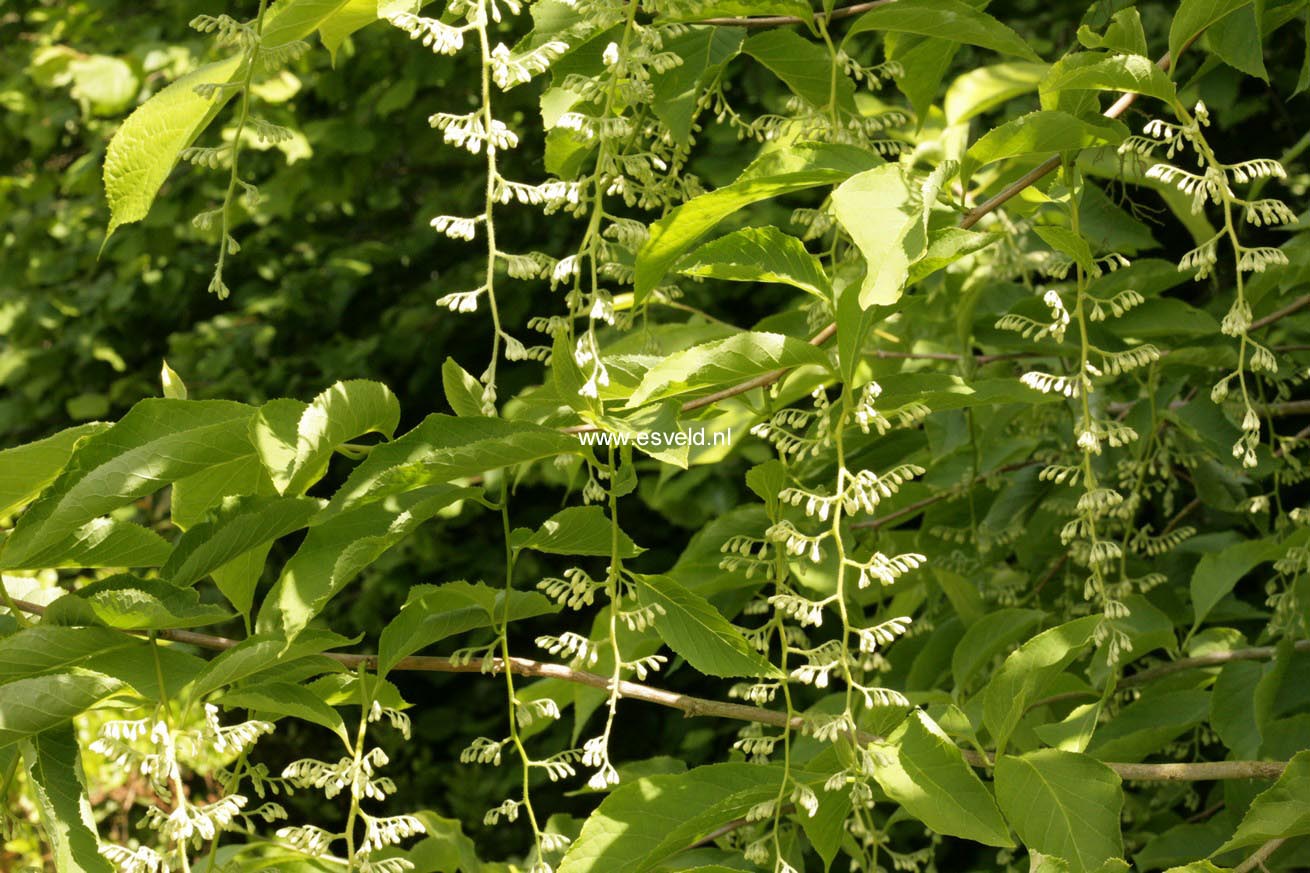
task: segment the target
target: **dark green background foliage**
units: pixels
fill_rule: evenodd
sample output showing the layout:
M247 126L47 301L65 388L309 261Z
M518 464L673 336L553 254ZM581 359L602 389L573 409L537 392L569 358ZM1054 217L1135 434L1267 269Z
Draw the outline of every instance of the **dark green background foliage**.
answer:
M255 15L255 3L11 2L0 11L0 448L18 446L86 421L115 421L158 390L162 359L184 378L191 400L308 400L342 379L380 380L399 398L399 435L448 407L441 370L447 357L480 374L493 333L484 312L458 316L433 301L483 281L480 249L432 232L431 217L482 212L484 158L442 146L427 117L477 108L478 53L436 56L384 22L356 32L332 57L319 45L254 86L261 116L296 131L289 143L244 148L241 174L259 185L261 204L233 209L241 249L226 266L227 300L207 294L217 235L194 228L190 218L222 201L228 175L184 165L173 171L146 219L105 236L109 215L101 175L107 143L132 109L214 53L210 41L187 26L197 14ZM1206 399L1217 370L1236 366L1235 340L1218 332L1237 281L1231 258L1197 283L1172 268L1217 219L1103 149L1080 163L1082 234L1098 257L1114 250L1136 261L1130 281L1153 301L1133 333L1172 351L1166 365L1105 383L1101 413L1120 415L1155 447L1134 525L1160 532L1185 520L1197 535L1133 565L1164 576L1166 584L1132 594L1134 660L1282 643L1276 658L1230 664L1215 676L1181 672L1152 686L1133 722L1133 692L1106 695L1114 715L1089 750L1114 762L1287 760L1310 747L1310 652L1290 645L1310 632L1310 568L1275 573L1268 563L1304 546L1305 474L1310 318L1281 316L1261 340L1279 350L1279 374L1252 381L1264 423L1295 443L1264 442L1253 472L1231 457L1241 414ZM1008 312L1046 320L1035 294L1047 248L1031 226L1046 206L1032 193L1007 204L1001 240L977 261L914 282L862 345L864 366L902 403L922 396L933 413L922 425L852 440L845 461L852 470L921 463L927 474L878 511L904 520L855 535L885 551L927 554L918 587L859 593L859 609L880 619L904 608L923 630L889 646L877 682L925 705L961 704L965 725L932 711L960 747L996 749L997 734L978 744L984 681L1013 646L1082 613L1084 571L1059 536L1078 494L1038 479L1039 463L1071 463L1070 410L1015 387L1030 358L1059 358L1050 345L993 327ZM1209 31L1172 74L1187 102L1209 106L1208 142L1225 160L1280 157L1288 177L1267 186L1301 217L1288 227L1242 227L1243 244L1282 247L1291 263L1247 278L1256 318L1272 315L1310 291L1310 15L1303 0L1253 3L1268 30L1260 46L1233 23ZM380 808L396 814L422 809L459 820L484 860L518 862L533 850L531 830L482 824L482 813L519 789L520 770L459 764L458 753L474 738L505 733L503 684L459 674L394 672L390 677L412 708L413 737L378 732L398 789ZM768 442L746 435L747 415L726 459L682 470L636 454L640 485L623 501L622 530L649 550L626 563L641 573L666 573L679 559L712 576L728 535L761 532L765 520L745 473L775 455ZM502 520L469 504L419 529L365 568L314 620L371 651L415 585L465 579L504 585ZM1123 855L1145 871L1201 863L1237 830L1267 779L1124 784ZM732 760L741 723L623 702L610 753L626 780ZM804 338L814 332L793 286L682 280L681 310L651 305L636 318L670 353L684 346L666 325L687 319L705 339L716 322ZM1168 47L1175 3L996 2L985 6L1048 62L1078 48L1080 25L1102 33L1119 10L1137 8L1153 58ZM876 813L898 861L940 871L1029 869L1026 854L966 839L894 795ZM998 62L995 52L965 44L935 73L923 58L877 97L918 115L897 134L934 167L947 89L969 71ZM1097 652L1076 679L1071 672L1026 698L1068 695L1016 727L1013 751L1051 746L1074 705L1096 699L1113 674ZM536 84L496 94L496 113L522 134L522 146L499 156L506 177L542 180L547 159ZM515 478L512 525L534 529L563 506L576 506L587 475L543 463ZM508 248L562 257L575 249L583 222L515 205L497 209L496 232ZM708 189L728 185L762 150L709 115L686 164ZM724 72L724 95L744 118L789 111L787 86L764 64L742 54ZM134 788L93 766L87 776L102 839L152 839L121 804ZM597 804L596 792L542 779L532 795L543 823L574 836ZM564 293L536 280L500 286L501 319L523 336L529 317L565 313ZM825 206L830 185L742 208L714 231L788 223L793 209ZM272 773L324 742L321 727L287 718L257 749ZM514 623L511 650L529 657L539 634L593 634L593 613L562 613ZM650 683L687 694L722 700L728 683L676 657ZM603 579L606 555L577 558L523 550L515 577L522 588L577 564ZM968 141L1042 107L1031 86L977 112ZM304 792L284 801L292 821L341 828L351 804ZM1302 795L1290 837L1268 869L1310 869L1310 819ZM576 725L572 712L531 739L541 749L559 750L597 731L604 709ZM0 868L52 861L30 817L0 856ZM173 541L167 490L140 497L127 512ZM1221 591L1195 639L1195 576L1210 572L1244 584ZM974 206L1033 166L1027 158L976 172ZM501 367L501 402L543 382L543 368L532 362ZM254 610L306 536L297 531L273 544ZM1001 393L994 404L975 405L920 372L954 375ZM808 829L791 828L786 856L808 870L824 869ZM710 584L713 604L734 621L757 587ZM750 869L737 847L688 855L685 868ZM1089 119L1113 97L1082 91L1061 96L1059 108ZM830 689L795 685L793 709L840 710ZM357 464L338 453L312 494L329 498ZM809 483L831 481L839 464L824 453L792 470ZM1121 118L1133 134L1166 111L1143 97ZM1000 788L1000 803L1023 846L1047 852L1032 824L1018 824ZM960 680L960 651L996 641L974 676ZM1028 760L1004 757L995 781L1015 789ZM867 713L861 729L888 734L906 714ZM492 29L510 45L531 27L527 14ZM1070 190L1068 170L1036 187L1058 203ZM239 639L249 630L249 615L203 629ZM1283 592L1292 607L1271 630L1268 595ZM1064 858L1033 870L1120 870ZM1216 858L1233 867L1266 840L1260 838ZM898 742L933 743L912 716ZM660 215L615 203L613 212L649 223ZM1111 349L1126 346L1109 324L1092 330ZM193 780L195 794L221 795L208 773ZM803 399L814 380L784 390L783 403ZM1076 786L1100 774L1053 769ZM1251 560L1232 551L1245 541L1267 550ZM217 146L227 114L198 141ZM469 645L497 637L488 627L464 635ZM91 578L63 571L67 588ZM203 584L204 602L225 603ZM871 46L857 60L882 60Z

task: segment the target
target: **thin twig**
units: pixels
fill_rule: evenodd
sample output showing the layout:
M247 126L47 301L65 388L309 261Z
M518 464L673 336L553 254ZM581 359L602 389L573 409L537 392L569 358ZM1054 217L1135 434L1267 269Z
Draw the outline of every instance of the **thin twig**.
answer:
M1277 650L1274 646L1261 646L1206 654L1177 660L1134 673L1121 679L1118 684L1120 688L1136 686L1147 683L1171 674L1188 670L1223 665L1231 662L1253 660L1266 660L1274 657ZM1294 643L1294 650L1302 652L1310 652L1310 640L1299 640Z
M727 822L686 847L685 851L708 845L732 832L753 823L749 819L742 817ZM795 811L796 807L794 803L789 803L782 806L780 810L781 814L786 815Z
M1225 808L1226 802L1221 800L1208 808L1197 813L1189 817L1185 822L1192 824L1203 822Z
M1173 531L1184 518L1199 507L1202 504L1198 496L1184 506L1167 524L1161 533L1161 537Z
M1279 778L1287 762L1255 761L1222 761L1218 762L1151 764L1103 762L1123 778L1144 781L1184 781ZM788 726L788 713L759 707L685 695L621 679L617 688L619 697L647 702L681 711L688 717L698 716L724 718L780 727ZM611 690L611 678L557 664L513 656L507 663L516 675L555 679L605 690ZM492 658L466 663L455 663L450 658L434 656L407 656L395 664L392 671L498 674L506 666L503 658ZM218 650L230 649L238 644L236 640L184 630L161 630L154 632L157 638ZM328 652L323 655L351 669L377 669L378 656ZM994 762L979 752L961 749L964 760L974 767L992 767ZM44 614L46 606L15 599L17 607L33 614ZM884 738L866 731L857 731L853 738L862 744L878 742ZM796 715L790 719L790 728L800 731L807 727L804 716Z
M1059 572L1069 560L1069 553L1065 552L1051 567L1043 576L1036 585L1033 590L1034 595L1040 594L1043 589Z
M895 0L873 0L835 9L829 13L817 13L810 19L794 16L728 17L713 18L687 22L691 24L756 28L807 25L822 20L829 22L855 16L880 6L886 5Z
M997 208L1059 167L1061 160L1060 154L1049 158L989 199L969 212L960 223L960 227L967 229L973 226L984 216ZM1108 119L1117 119L1131 107L1139 95L1130 92L1122 94L1102 115ZM1163 71L1169 71L1172 62L1171 55L1167 53L1158 60L1156 66ZM1199 37L1199 34L1183 46L1183 50Z
M1253 322L1249 329L1256 330L1274 323L1310 305L1310 295L1305 295L1287 306Z
M919 500L886 515L863 521L853 523L851 527L858 528L877 529L915 513L939 502L964 496L960 488L953 488ZM969 483L969 487L982 482L988 478L1036 465L1041 462L1029 460L1005 465L975 478Z
M1286 842L1286 838L1277 838L1268 841L1247 859L1233 869L1233 873L1248 873L1258 868L1265 869L1264 862Z
M1258 411L1266 415L1275 416L1310 415L1310 400L1295 400L1257 406Z

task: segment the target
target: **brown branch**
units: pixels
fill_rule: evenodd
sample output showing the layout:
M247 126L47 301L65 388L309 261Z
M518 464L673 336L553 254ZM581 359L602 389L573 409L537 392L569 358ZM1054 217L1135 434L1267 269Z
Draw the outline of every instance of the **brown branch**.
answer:
M1058 154L1049 158L992 197L966 214L960 224L961 228L968 229L975 225L980 219L1053 171L1060 165L1061 158ZM1139 95L1130 92L1122 94L1102 115L1108 119L1117 119L1131 107ZM1166 53L1157 62L1156 66L1163 71L1169 71L1172 62L1170 53ZM1196 37L1183 46L1183 50L1194 41Z
M1167 535L1175 529L1185 517L1201 506L1201 502L1198 496L1184 506L1167 524L1165 528L1161 531L1161 536Z
M1189 817L1186 822L1190 824L1199 823L1208 819L1225 808L1226 802L1221 800L1215 804Z
M1141 685L1172 674L1188 670L1223 665L1231 662L1251 660L1264 660L1274 658L1277 649L1272 646L1262 646L1218 652L1181 659L1140 671L1125 677L1118 684L1120 688ZM1302 652L1310 652L1310 640L1299 640L1294 643L1294 650Z
M1274 323L1310 305L1310 295L1305 295L1287 306L1253 322L1248 330L1257 330Z
M877 529L940 502L964 496L960 488L953 488L919 500L902 508L881 517L853 523L851 527L860 528ZM1035 465L1040 462L1025 461L1004 465L991 472L979 476L969 482L969 487L982 482L990 477L1014 471Z
M1217 762L1150 764L1103 762L1123 778L1144 781L1188 781L1262 778L1277 779L1286 767L1286 762L1254 761L1224 761ZM787 713L759 707L685 695L621 679L617 689L619 697L647 702L681 711L688 717L699 716L725 718L779 727L788 726ZM510 670L516 675L555 679L605 690L611 689L611 678L561 665L513 656L509 661ZM391 670L451 673L499 673L506 666L503 658L493 658L472 663L454 663L450 658L434 656L409 656L400 660ZM183 630L161 630L154 633L159 638L216 650L230 649L239 642L232 639ZM349 668L377 669L377 656L328 652L323 655ZM964 760L976 767L992 767L991 759L974 750L961 750ZM19 610L42 615L47 607L22 600L13 600ZM881 741L883 737L864 731L856 731L853 738L863 744ZM807 721L798 714L789 721L792 730L805 730ZM132 631L143 635L147 631Z
M1264 414L1272 416L1286 416L1310 414L1310 400L1296 400L1257 406L1258 411Z
M995 363L999 360L1017 360L1021 358L1054 358L1056 353L1045 355L1037 351L1008 351L1004 354L992 355L960 355L946 351L888 351L884 349L876 349L869 352L870 357L888 360L961 360L970 359L980 366L984 364Z
M687 846L683 851L687 851L708 845L734 831L753 823L750 819L742 817L729 821ZM796 807L794 803L786 803L780 809L780 814L787 815L795 811Z
M1265 843L1259 849L1243 862L1233 869L1233 873L1248 873L1258 868L1265 869L1264 862L1286 842L1286 838L1276 838Z
M822 19L830 22L854 16L894 1L892 0L872 0L872 2L864 2L845 7L838 8L827 14L817 13L810 19L793 16L729 17L714 18L684 22L691 24L755 28L809 25Z
M1043 589L1059 572L1069 560L1069 553L1066 552L1055 562L1034 587L1033 592L1034 595L1040 594Z

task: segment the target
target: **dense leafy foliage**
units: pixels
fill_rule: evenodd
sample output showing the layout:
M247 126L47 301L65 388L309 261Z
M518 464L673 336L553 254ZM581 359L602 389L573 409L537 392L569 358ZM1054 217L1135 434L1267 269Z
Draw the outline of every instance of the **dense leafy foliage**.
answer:
M5 865L67 871L452 871L1021 870L1076 873L1298 870L1310 866L1310 520L1305 504L1310 222L1303 92L1310 88L1310 10L1304 0L1070 5L913 0L853 4L700 0L277 0L226 13L202 4L161 14L88 0L4 14L0 30L26 47L3 58L6 233L0 240L1 404L0 774L7 796Z

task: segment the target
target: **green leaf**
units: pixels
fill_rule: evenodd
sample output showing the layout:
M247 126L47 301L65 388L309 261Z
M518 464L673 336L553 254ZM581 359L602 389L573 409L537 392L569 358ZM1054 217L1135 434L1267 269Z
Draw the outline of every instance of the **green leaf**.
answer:
M1205 36L1205 43L1212 52L1230 66L1246 74L1270 82L1263 56L1262 29L1258 8L1264 4L1249 4L1224 18L1221 26L1208 29Z
M348 441L368 433L380 433L387 438L391 437L399 420L400 411L398 401L388 388L380 383L366 380L354 380L337 383L316 397L300 416L296 430L296 450L289 467L280 466L284 456L262 458L280 493L302 494L324 475L333 452ZM261 451L266 442L260 441Z
M908 277L910 264L926 252L927 236L924 224L925 201L909 185L903 168L898 164L887 164L852 177L841 184L833 193L832 202L837 218L851 235L866 261L866 274L858 297L861 308L891 305L900 297Z
M1234 849L1263 843L1276 839L1283 839L1310 834L1310 779L1310 749L1294 755L1283 773L1275 783L1254 798L1232 837L1212 854L1219 855Z
M1123 856L1119 819L1124 799L1119 776L1111 769L1086 755L1054 749L1044 749L1021 756L1000 756L996 762L995 781L997 800L1022 841L1029 848L1061 859L1069 864L1070 873L1088 873L1096 870L1107 860Z
M0 566L5 569L24 568L33 570L51 568L145 567L158 566L166 560L170 551L169 543L154 532L133 523L102 517L90 521L76 529L73 533L32 553L16 557L13 552L0 552Z
M181 478L235 458L250 451L247 429L254 410L246 405L222 401L186 401L166 399L146 399L137 404L116 424L79 443L63 473L24 514L0 553L0 561L5 567L48 566L48 556L57 553L60 542L88 522Z
M851 26L843 42L843 46L856 36L871 31L889 31L944 38L955 42L978 46L1033 61L1042 60L1032 50L1024 38L993 17L957 0L916 0L912 3L893 3L877 7L859 17Z
M325 520L354 507L436 483L445 483L493 470L564 454L578 454L582 451L577 437L554 429L526 422L484 417L458 417L432 414L413 430L391 442L375 446L333 496L323 516Z
M194 526L179 539L171 555L159 572L163 579L180 587L188 587L249 551L305 527L322 506L323 501L302 497L266 497L250 496L228 498L211 518ZM243 592L235 599L228 597L241 612L248 612L251 592Z
M322 726L332 731L348 745L350 741L343 719L337 711L304 686L292 683L274 681L227 692L217 701L227 708L243 708L251 710L255 716L288 716Z
M1194 614L1193 631L1200 626L1208 614L1221 599L1233 590L1240 579L1260 564L1281 558L1286 550L1284 545L1270 539L1262 539L1239 542L1221 551L1205 554L1198 562L1191 577L1190 588Z
M946 596L956 614L967 629L987 615L977 584L963 575L939 566L931 568L931 575ZM954 669L954 658L952 668Z
M1228 873L1228 868L1221 868L1206 860L1200 860L1185 865L1172 867L1165 871L1165 873Z
M1064 254L1088 272L1094 272L1093 265L1094 257L1090 246L1082 236L1063 226L1039 225L1033 228L1039 237L1056 252Z
M780 768L740 763L720 763L695 768L681 774L652 776L621 783L587 818L580 833L557 868L558 873L599 873L603 871L647 873L729 821L744 816L752 805L777 796L781 775Z
M1046 684L1065 669L1083 650L1091 640L1093 632L1102 619L1097 615L1077 619L1040 633L1011 653L987 685L984 692L984 722L996 745L998 756L1003 752L1008 739L1030 702L1042 691Z
M277 670L296 659L348 645L355 641L333 633L308 629L290 644L285 637L273 634L260 634L246 638L231 648L217 655L192 682L187 695L194 699L202 699L205 695L266 672Z
M172 523L185 532L205 520L209 513L220 506L225 497L255 495L276 496L276 489L252 444L248 452L231 461L206 468L198 473L179 480L173 484L169 509ZM252 432L259 429L252 426Z
M1095 146L1117 144L1127 136L1126 128L1118 121L1092 122L1059 110L1045 110L1027 114L990 130L969 148L963 162L962 175L967 179L977 167L1009 158L1034 154L1045 154L1083 149Z
M778 459L769 459L750 468L743 479L750 490L763 500L771 515L776 514L780 508L781 503L778 495L787 487L789 481L786 465Z
M930 232L927 250L910 267L909 274L906 281L907 286L913 286L928 276L947 267L961 258L974 253L1001 239L1002 234L979 232L953 227L949 227Z
M68 672L25 678L4 685L0 701L0 748L8 746L40 732L67 724L71 718L119 691L124 685L116 679L93 671L75 669Z
M1100 759L1127 762L1136 762L1161 749L1169 742L1205 720L1210 710L1210 693L1192 689L1150 694L1124 708L1112 721L1098 728L1086 751Z
M826 367L828 363L827 353L806 341L774 333L743 332L724 339L704 343L666 357L649 369L625 406L630 408L690 392L728 386L778 370L807 365Z
M106 116L117 115L125 111L134 103L140 87L140 82L133 68L126 60L106 55L90 55L75 59L69 63L68 70L73 82L71 93L73 97L85 103L95 115Z
M1050 69L1050 65L1043 63L1012 62L976 68L956 77L947 89L943 105L948 125L960 124L980 114L1038 89L1039 84Z
M321 41L329 53L333 65L335 67L339 48L350 35L378 20L378 0L347 0L336 11L319 23L318 28Z
M990 792L965 761L960 751L935 722L920 710L915 710L901 727L890 736L887 745L878 747L880 763L875 765L875 778L890 798L936 833L1000 847L1014 847L1008 828Z
M841 182L853 175L884 162L870 151L849 146L804 143L764 155L753 163L731 184L681 204L651 226L650 235L637 254L635 267L634 302L641 305L679 258L717 224L729 215L753 203L788 193Z
M1038 627L1045 616L1043 611L1032 609L1004 608L987 613L972 624L956 646L952 658L951 668L957 691L964 692L971 680L997 656Z
M1146 339L1162 337L1196 336L1211 335L1219 328L1218 322L1208 313L1173 297L1151 299L1130 310L1114 322L1120 335L1125 338Z
M1253 0L1182 0L1172 20L1169 35L1169 51L1175 67L1185 46L1216 23L1235 11L1250 4Z
M1122 53L1147 56L1149 52L1140 14L1136 8L1132 7L1115 12L1103 35L1098 35L1086 25L1080 26L1077 35L1078 40L1086 47L1092 49L1107 49Z
M158 580L144 579L127 574L120 574L92 583L53 602L47 610L47 620L67 624L99 624L123 630L156 630L199 627L214 624L231 618L232 614L220 606L201 603L197 591L190 588L180 588Z
M125 683L146 703L161 703L166 699L173 698L204 669L207 661L173 646L155 646L153 651L143 647L151 645L143 640L142 648L128 648L112 650L98 657L89 664L95 671Z
M843 380L849 382L853 380L861 364L866 360L864 347L870 331L878 320L877 309L863 307L860 303L860 291L865 273L863 261L844 264L837 271L834 283L834 295L836 299L836 342L838 363Z
M249 436L273 493L281 493L285 490L296 462L299 440L299 425L309 408L308 404L289 398L277 398L262 405L250 423Z
M62 671L115 651L126 649L139 649L149 644L141 640L115 630L92 627L66 627L45 623L21 630L0 640L0 684L14 680L52 671Z
M48 730L33 737L21 745L27 774L37 806L43 830L50 846L55 869L63 873L112 873L114 868L99 852L99 842L95 822L86 792L78 742L72 726Z
M645 550L635 544L629 536L621 531L617 531L617 541L609 518L599 506L568 507L555 514L525 540L517 544L517 548L528 548L550 554L610 556L617 545L619 557L631 559Z
M917 116L920 128L930 118L944 80L961 48L961 44L946 38L925 38L908 34L889 33L884 40L886 58L900 67L903 73L895 77L896 88L906 97Z
M183 380L169 365L164 359L161 369L161 385L163 396L167 398L184 400L188 399L188 390Z
M656 608L654 622L661 639L700 672L718 677L763 676L778 676L778 670L754 648L739 629L733 625L707 600L667 576L641 576L638 581L638 594L641 605Z
M103 172L105 189L111 215L105 240L121 225L141 220L146 216L159 190L177 161L182 150L190 146L234 94L234 89L218 89L212 96L202 97L194 91L198 85L230 83L244 66L239 55L195 69L174 81L135 110L116 131L107 148Z
M347 0L279 0L268 9L261 34L261 47L267 49L275 48L308 37L326 21L346 5Z
M846 824L851 815L852 806L850 793L846 791L822 791L817 791L818 807L814 815L802 814L796 816L812 846L824 863L825 870L830 869L847 836ZM832 747L809 761L807 766L813 770L821 762L826 765L823 769L836 772L841 766Z
M813 17L813 11L807 0L702 0L702 2L690 4L671 4L667 19L661 18L661 20L693 22L707 18L761 16L792 16L808 21ZM682 14L685 7L687 14Z
M1053 108L1058 92L1086 90L1125 92L1147 95L1171 104L1177 98L1175 85L1167 74L1148 58L1135 54L1105 55L1097 53L1079 53L1066 56L1052 66L1040 87L1043 108Z
M831 285L818 259L807 251L802 241L771 226L756 228L745 228L701 246L681 260L676 268L680 274L734 281L782 283L804 290L825 300L831 300Z
M827 50L817 43L802 37L794 31L786 28L777 28L763 31L747 39L742 47L742 53L755 58L787 85L790 90L816 109L826 110L835 103L836 108L846 113L856 113L854 82L847 76L833 76L831 69L831 60Z
M60 474L80 440L105 430L109 425L101 423L90 423L63 430L50 437L0 452L0 515L4 515L36 496Z
M483 387L479 381L465 370L452 358L448 357L443 364L442 369L443 392L447 401L457 416L466 417L482 416L482 399Z
M1062 720L1033 725L1033 733L1044 743L1052 747L1071 752L1085 752L1097 728L1099 718L1103 708L1101 700L1095 702L1077 705Z
M663 50L677 55L682 62L664 71L654 70L650 78L654 96L649 107L667 128L675 144L681 146L689 143L692 123L697 112L697 104L707 85L720 75L728 63L740 53L745 35L744 28L724 27L692 27L683 35L668 35L663 38ZM806 5L804 0L796 0L792 5Z
M373 502L345 511L310 529L301 546L284 567L280 576L259 610L257 628L261 633L281 631L289 641L295 638L324 606L366 567L446 506L471 494L470 490L447 485L434 485L399 493L391 500Z
M878 406L885 414L907 404L918 402L926 405L935 412L941 411L1018 403L1025 405L1046 402L1039 393L1035 392L1013 379L1001 378L985 378L968 382L956 375L923 372L897 374L879 379L883 389Z
M1211 697L1210 724L1235 758L1250 759L1259 757L1262 734L1255 706L1255 692L1266 671L1266 665L1249 661L1235 661L1225 665L1216 679Z
M464 834L462 823L457 819L443 817L429 810L424 810L414 814L423 823L425 836L407 851L405 857L415 865L416 873L452 873L466 871L473 873L491 873L478 859L475 845L471 839ZM534 4L534 10L541 7L542 3Z
M1298 76L1293 96L1297 96L1303 92L1310 89L1310 16L1306 16L1305 29L1304 31L1306 47L1302 62L1301 70Z
M492 588L482 583L454 582L439 586L425 585L412 589L404 607L384 628L379 641L378 675L385 675L404 657L451 636L477 628L496 625L505 618L505 590ZM537 592L511 591L509 601L508 621L514 621L557 612L561 608Z

